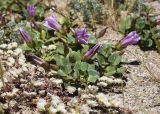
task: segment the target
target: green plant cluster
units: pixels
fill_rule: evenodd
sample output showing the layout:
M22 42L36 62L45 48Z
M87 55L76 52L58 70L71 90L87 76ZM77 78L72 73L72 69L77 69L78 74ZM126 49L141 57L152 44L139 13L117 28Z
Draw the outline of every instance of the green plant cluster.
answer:
M130 15L122 18L120 22L120 26L119 29L120 27L119 31L123 34L126 34L132 31L137 31L137 32L141 37L141 42L139 44L140 47L145 50L152 49L156 48L159 52L160 50L160 31L157 27L157 23L156 20L154 16L150 16L151 12L152 14L152 9L147 7L148 6L143 5L143 7L141 11L140 10L140 14L133 14L131 17Z
M83 21L91 23L93 23L93 21L95 21L99 23L103 20L104 12L102 5L99 0L83 0L81 3L81 0L72 0L71 4L72 10L73 8L76 13L79 12L81 13L83 17Z
M26 9L28 5L33 4L35 4L37 8L37 11L36 12L38 16L37 17L38 20L42 20L44 18L44 14L45 10L47 7L42 3L40 2L43 0L0 0L0 9L1 13L0 14L4 14L9 16L9 17L13 15L17 15L17 20L15 21L20 21L20 19L27 19L24 17L27 17L27 13Z
M90 39L88 44L87 45L81 44L77 42L74 34L71 30L71 29L66 32L60 32L54 33L54 31L45 29L43 27L40 29L36 30L28 26L24 27L26 28L27 32L31 35L34 42L34 46L30 47L25 44L21 44L20 47L24 50L26 55L30 53L33 53L39 57L40 57L45 61L50 64L50 68L52 68L58 72L57 76L60 76L64 81L65 82L71 84L82 84L95 83L99 77L103 76L107 76L120 75L125 72L125 69L120 65L124 62L121 56L121 51L117 51L113 45L108 44L104 44L95 56L88 60L83 60L83 55L94 46L98 42L96 37L92 35L89 39ZM44 65L45 67L48 65ZM74 29L76 28L71 28Z

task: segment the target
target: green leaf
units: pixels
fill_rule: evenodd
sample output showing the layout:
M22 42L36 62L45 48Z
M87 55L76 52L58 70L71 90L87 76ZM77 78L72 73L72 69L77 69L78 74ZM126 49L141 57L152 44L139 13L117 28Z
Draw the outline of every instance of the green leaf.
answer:
M59 69L58 71L58 75L63 76L67 76L67 75L63 70Z
M101 55L97 55L97 59L99 64L101 65L105 63L105 58Z
M62 67L63 71L67 74L70 74L72 71L71 64L67 64Z
M88 71L93 70L95 70L95 65L93 64L88 64Z
M60 54L64 54L64 45L63 44L59 44L55 46L57 46L56 52Z
M113 55L109 56L108 61L114 66L118 65L119 63L120 65L121 59L122 57L120 55L116 54L111 54Z
M119 68L117 68L117 73L121 73L121 74L125 73L126 69L127 68L121 67Z
M123 34L125 34L126 31L131 28L132 18L129 16L125 17L123 17L120 21L120 32Z
M90 43L88 44L96 44L97 42L97 41L96 37L92 36L90 37L88 42Z
M152 39L148 39L148 45L146 46L151 47L153 43L153 40Z
M135 27L137 28L135 29L142 30L143 30L145 26L145 20L141 18L138 18L136 21Z
M80 70L81 68L81 61L77 61L74 66L74 70Z
M93 83L95 83L99 77L100 76L93 75L89 75L88 80L86 81Z
M75 43L75 38L69 34L67 34L67 39L68 43Z
M111 66L108 66L105 70L106 73L104 74L107 76L111 76L115 74L116 72L116 68Z
M26 43L19 45L19 49L20 48L24 51L31 51L33 50L29 47L28 47Z
M85 62L81 62L81 69L82 71L86 71L88 68L88 64Z
M74 60L73 61L80 61L81 60L81 55L79 51L77 52L71 50L69 51L69 57ZM72 61L72 60L71 61Z
M95 70L89 70L88 72L89 76L87 80L89 82L95 83L99 77L99 73Z

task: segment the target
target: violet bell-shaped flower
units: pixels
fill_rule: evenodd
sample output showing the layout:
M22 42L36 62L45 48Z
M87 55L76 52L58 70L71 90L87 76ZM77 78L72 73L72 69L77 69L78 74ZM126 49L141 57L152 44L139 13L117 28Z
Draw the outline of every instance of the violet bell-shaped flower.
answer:
M92 58L98 51L102 46L101 44L96 44L96 45L89 50L89 51L84 54L83 59L84 60L88 60Z
M50 29L52 29L56 31L59 31L61 29L61 25L58 23L57 19L53 16L46 18L43 24L45 26Z
M31 53L26 55L28 59L35 63L36 64L41 66L45 68L45 69L49 69L50 67L50 65L45 61L41 58Z
M28 33L22 28L20 28L19 31L21 37L24 42L30 47L31 47L33 43L32 39Z
M79 43L84 44L88 44L89 37L92 36L88 33L87 33L85 28L80 28L82 29L77 29L75 33L76 38Z
M36 11L36 7L33 5L31 5L27 7L28 16L31 18L33 18L35 15Z
M127 47L129 45L133 45L137 44L140 40L141 39L140 36L135 32L137 31L133 31L131 32L125 37L121 40L119 40L121 41L117 43L116 48L120 50Z
M1 13L0 15L0 25L3 25L5 22L5 18Z

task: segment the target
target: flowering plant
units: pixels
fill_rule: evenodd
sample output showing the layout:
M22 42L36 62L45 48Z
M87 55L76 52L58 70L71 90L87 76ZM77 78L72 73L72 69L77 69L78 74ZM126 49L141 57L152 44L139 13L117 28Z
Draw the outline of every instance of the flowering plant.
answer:
M123 62L121 55L121 51L125 48L130 45L135 44L141 39L135 31L134 31L129 34L117 43L117 45L113 45L105 43L105 44L98 41L97 38L101 37L105 34L106 28L101 30L98 36L92 35L87 28L80 27L76 27L71 23L74 21L64 17L65 23L60 22L55 16L50 16L45 19L40 27L35 29L31 27L23 27L27 29L19 29L21 40L25 41L20 46L25 52L27 58L35 63L40 65L48 70L51 69L57 71L57 75L64 79L64 82L68 83L73 84L95 83L99 77L106 75L105 76L121 75L125 70L121 65Z

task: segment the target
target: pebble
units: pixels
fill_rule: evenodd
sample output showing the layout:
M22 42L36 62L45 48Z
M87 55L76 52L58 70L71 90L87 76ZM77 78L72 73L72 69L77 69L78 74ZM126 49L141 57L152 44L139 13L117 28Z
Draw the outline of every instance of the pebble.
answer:
M9 57L7 62L5 63L9 66L13 66L15 63L15 59L13 57Z
M60 87L63 82L63 80L61 79L50 78L50 80L54 86Z
M67 86L67 88L66 88L68 93L73 94L76 90L76 88L72 86Z
M86 101L87 103L90 107L94 107L98 106L98 105L97 101L93 100L88 100Z
M45 99L39 99L37 103L37 107L39 111L45 111L45 106L47 103Z
M6 49L7 48L7 44L1 44L0 47L2 49Z
M37 95L37 93L35 92L29 92L25 91L22 93L26 96L30 96L33 97Z
M106 106L107 107L111 106L111 104L109 102L108 98L105 94L101 93L98 93L96 96L96 100L97 98L98 102Z
M38 80L38 81L33 82L33 84L35 87L39 87L44 85L44 82Z

